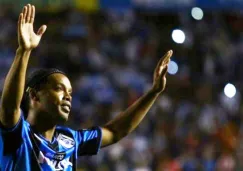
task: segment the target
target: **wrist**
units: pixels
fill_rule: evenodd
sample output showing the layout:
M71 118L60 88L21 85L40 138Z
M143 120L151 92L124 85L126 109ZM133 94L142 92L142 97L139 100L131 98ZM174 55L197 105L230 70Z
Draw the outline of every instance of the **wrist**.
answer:
M24 48L19 46L16 51L18 53L22 53L31 52L31 49L24 49Z
M153 86L149 91L149 93L153 95L154 96L158 97L163 91L157 91Z

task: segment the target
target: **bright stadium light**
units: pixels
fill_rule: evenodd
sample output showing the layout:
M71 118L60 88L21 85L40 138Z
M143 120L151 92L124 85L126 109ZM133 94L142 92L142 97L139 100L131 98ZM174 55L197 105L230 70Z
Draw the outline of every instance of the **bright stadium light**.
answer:
M235 96L236 94L236 89L234 85L230 83L226 84L226 86L224 88L224 93L227 97L231 98Z
M170 63L168 65L168 73L172 75L175 75L178 71L178 66L176 62L172 61L170 61Z
M202 9L198 7L194 7L193 9L192 7L191 13L192 17L196 20L201 20L203 18L204 14Z
M180 44L184 43L185 39L185 35L183 31L178 29L175 29L174 31L173 29L172 36L173 41L179 44Z

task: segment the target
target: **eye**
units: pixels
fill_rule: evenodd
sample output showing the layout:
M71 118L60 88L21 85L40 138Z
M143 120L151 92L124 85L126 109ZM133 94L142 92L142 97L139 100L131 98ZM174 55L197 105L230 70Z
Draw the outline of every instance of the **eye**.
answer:
M72 96L73 91L71 90L73 89L67 89L70 96Z
M58 91L62 91L64 89L60 86L57 86L55 89Z
M69 95L72 99L72 92L68 92Z

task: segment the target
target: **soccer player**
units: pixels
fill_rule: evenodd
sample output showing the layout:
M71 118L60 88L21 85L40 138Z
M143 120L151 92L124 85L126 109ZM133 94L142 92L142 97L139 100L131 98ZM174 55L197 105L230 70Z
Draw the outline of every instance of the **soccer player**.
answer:
M71 109L72 93L72 86L66 74L59 70L55 69L42 69L35 72L26 80L26 72L29 59L32 50L37 47L47 27L46 25L41 26L37 33L34 32L33 26L35 15L35 6L28 4L23 9L19 16L18 25L18 40L19 46L16 52L16 56L6 77L2 94L0 106L0 171L16 171L63 170L67 171L76 170L77 157L84 155L92 155L97 153L100 147L104 147L117 142L134 130L144 117L161 92L165 89L167 68L173 51L168 51L164 57L159 62L154 72L153 84L151 89L126 110L120 114L115 118L103 126L79 130L74 130L60 125L68 120L69 114Z

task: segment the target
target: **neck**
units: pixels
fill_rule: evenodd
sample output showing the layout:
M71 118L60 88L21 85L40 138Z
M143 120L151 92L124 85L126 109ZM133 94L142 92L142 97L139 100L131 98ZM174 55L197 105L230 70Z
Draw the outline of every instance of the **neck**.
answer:
M55 127L52 128L48 130L43 131L39 131L37 127L37 129L35 128L47 141L52 142L55 131Z
M50 118L48 119L44 117L39 117L41 116L45 116L45 115L29 112L27 120L30 124L33 129L38 133L42 135L47 140L51 142L53 138L55 132L56 124L57 123L52 122L52 120Z

